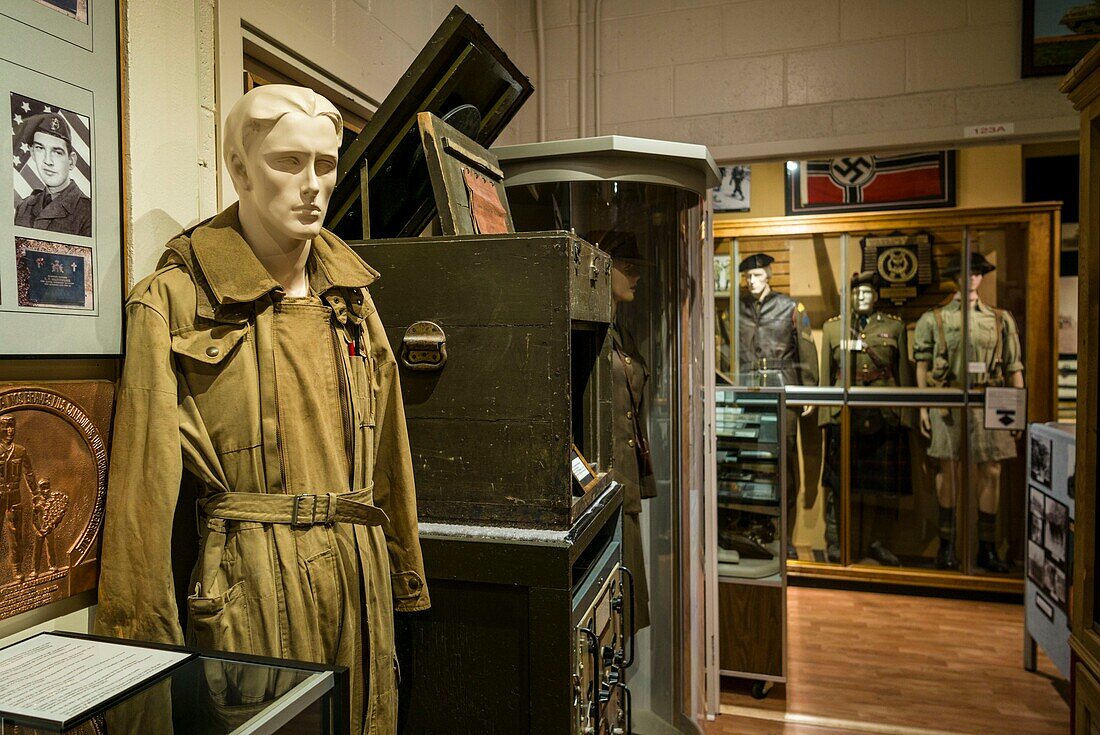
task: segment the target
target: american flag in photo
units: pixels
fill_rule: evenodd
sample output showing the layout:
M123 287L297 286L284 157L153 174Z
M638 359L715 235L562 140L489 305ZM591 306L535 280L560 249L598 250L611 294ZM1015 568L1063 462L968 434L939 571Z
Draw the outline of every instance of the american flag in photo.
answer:
M21 131L24 121L35 115L53 112L59 114L69 123L73 149L77 156L77 164L71 175L72 179L86 196L91 196L90 137L90 126L88 117L13 92L10 96L13 151L12 161L15 172L14 181L14 195L16 204L38 189L44 188L33 161L29 142L21 139Z

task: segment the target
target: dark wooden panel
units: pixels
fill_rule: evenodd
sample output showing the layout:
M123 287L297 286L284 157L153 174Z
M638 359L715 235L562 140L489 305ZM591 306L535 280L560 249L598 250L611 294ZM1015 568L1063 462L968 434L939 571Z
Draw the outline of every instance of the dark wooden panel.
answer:
M481 523L564 529L568 526L572 498L568 466L568 436L560 432L555 433L549 422L474 421L458 419L409 419L408 426L417 487L418 509L421 519L428 521Z
M529 589L511 585L496 585L428 579L433 605L427 612L394 617L402 671L401 724L399 731L404 735L452 735L459 732L510 735L529 731L531 702L528 683L531 672Z
M574 319L603 323L609 322L611 318L610 257L586 242L574 242L579 247L580 256L572 259L570 271L570 293L571 312Z
M448 361L442 370L429 372L401 369L402 394L407 418L536 419L556 422L561 433L568 432L569 369L568 332L563 330L553 331L545 327L454 327L441 322L447 338ZM395 354L399 354L404 329L392 328L386 331Z
M784 591L781 587L726 583L719 583L719 667L723 670L782 676L783 604Z
M567 247L570 241L565 236L521 241L480 238L449 240L430 238L394 243L364 243L353 248L365 261L381 273L381 278L369 288L384 325L403 328L416 321L429 320L450 325L541 325L556 323L568 330Z

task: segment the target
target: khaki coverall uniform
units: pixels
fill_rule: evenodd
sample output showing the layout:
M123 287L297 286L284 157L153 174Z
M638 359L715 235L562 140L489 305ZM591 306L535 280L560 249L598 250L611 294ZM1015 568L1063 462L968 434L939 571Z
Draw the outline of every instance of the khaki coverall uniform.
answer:
M127 303L127 357L119 390L110 472L96 630L98 634L177 644L184 643L173 587L170 542L181 477L186 469L203 485L198 512L200 546L188 593L188 642L199 647L347 666L351 673L352 732L386 735L396 732L397 699L392 612L429 608L418 536L412 468L396 364L366 287L379 276L327 230L313 241L307 267L311 296L288 299L244 241L236 205L171 241L157 271L136 285Z
M614 353L612 361L613 410L613 467L615 480L623 484L623 565L629 569L634 579L635 616L634 631L650 626L649 597L640 523L642 500L657 497L655 476L651 472L643 477L636 449L638 439L636 426L645 432L649 414L643 393L650 375L630 335L613 324L610 331Z

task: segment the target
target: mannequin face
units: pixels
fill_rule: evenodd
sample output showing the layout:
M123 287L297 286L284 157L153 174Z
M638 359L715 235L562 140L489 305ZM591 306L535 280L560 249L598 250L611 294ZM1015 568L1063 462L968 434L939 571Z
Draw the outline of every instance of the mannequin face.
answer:
M340 142L332 121L324 116L312 117L300 112L290 112L280 118L264 138L253 145L244 160L235 157L230 168L242 209L251 211L273 240L288 248L319 235L336 178L336 169Z
M973 302L978 300L978 289L985 275L972 272L969 277L969 287L966 291L969 301ZM956 279L956 286L961 294L964 290L964 280L961 274Z
M856 313L861 314L867 314L871 312L877 300L877 294L874 288L869 284L858 284L852 293L853 307Z
M748 270L745 275L749 291L752 296L759 298L765 293L769 285L770 278L770 274L766 268L754 268Z
M635 263L613 258L612 267L611 289L614 301L620 303L633 301L638 283L640 279L640 269Z

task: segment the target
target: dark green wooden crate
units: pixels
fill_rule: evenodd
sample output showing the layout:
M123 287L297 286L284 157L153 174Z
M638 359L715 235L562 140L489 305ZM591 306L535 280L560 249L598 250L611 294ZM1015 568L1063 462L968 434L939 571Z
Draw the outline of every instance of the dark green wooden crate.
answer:
M566 530L610 479L605 474L597 486L578 498L570 474L569 452L573 442L603 475L610 470L611 448L610 342L606 331L611 318L610 256L566 231L500 235L390 239L351 243L354 250L382 276L370 289L398 362L416 476L419 518L423 521ZM438 372L416 372L400 364L405 329L417 321L433 321L445 331L448 363Z

